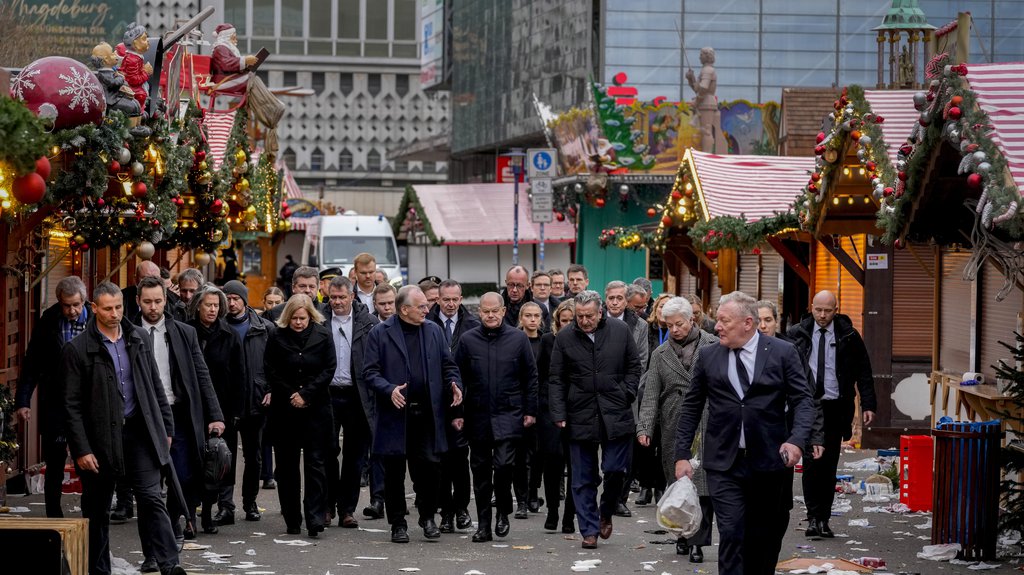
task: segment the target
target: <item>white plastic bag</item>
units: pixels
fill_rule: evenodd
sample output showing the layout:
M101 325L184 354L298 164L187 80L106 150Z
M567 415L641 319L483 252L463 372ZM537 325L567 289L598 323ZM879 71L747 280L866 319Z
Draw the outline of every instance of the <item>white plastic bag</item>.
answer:
M692 536L699 530L702 519L702 515L698 493L692 481L686 476L669 485L658 504L656 514L658 524L663 528L677 535L688 537Z

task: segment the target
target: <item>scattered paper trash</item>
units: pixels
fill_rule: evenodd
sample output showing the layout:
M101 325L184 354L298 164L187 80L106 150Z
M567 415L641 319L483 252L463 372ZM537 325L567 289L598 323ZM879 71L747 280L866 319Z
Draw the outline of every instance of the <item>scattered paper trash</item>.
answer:
M576 560L571 568L572 572L587 572L599 566L603 561L599 559L589 559L585 560Z
M982 570L995 569L1000 566L997 564L987 564L983 562L978 563L973 565L968 566L968 570Z
M256 554L256 553L255 549L248 549L245 553L246 555L251 556L255 556Z
M1016 530L1003 530L998 537L998 544L1004 546L1011 546L1021 544L1021 533Z
M182 550L202 550L209 549L212 547L209 545L207 545L190 542L187 542L182 546Z
M401 572L416 572L420 571L420 569L415 567L407 567L398 569Z
M644 564L642 568L643 571L651 572L655 571L654 566L650 564Z
M850 519L848 522L848 526L861 527L869 527L869 520L865 518L863 519Z
M275 538L273 543L291 546L296 546L300 547L309 546L313 545L313 543L305 540L293 539L295 540L284 540ZM255 554L255 552L252 553Z
M962 549L960 543L949 543L947 544L927 545L923 547L922 551L917 553L917 558L935 561L947 561L956 557L957 553Z
M353 559L360 560L388 560L388 557L366 556L358 556Z
M928 518L925 523L918 525L915 526L915 528L920 529L931 529L932 527L932 522L931 518Z
M371 533L384 533L389 532L383 529L358 527L358 531L361 531Z
M237 541L230 541L229 544L245 544L245 542L244 540L241 540Z
M880 469L880 465L877 458L872 457L850 462L843 463L843 469L848 470L856 470L878 472Z
M484 575L486 574L482 572L475 569L463 573L465 574L463 575Z
M111 571L112 575L136 575L141 572L133 565L132 565L126 560L122 558L111 556Z
M534 548L532 545L514 545L513 544L512 549L517 550L530 550Z

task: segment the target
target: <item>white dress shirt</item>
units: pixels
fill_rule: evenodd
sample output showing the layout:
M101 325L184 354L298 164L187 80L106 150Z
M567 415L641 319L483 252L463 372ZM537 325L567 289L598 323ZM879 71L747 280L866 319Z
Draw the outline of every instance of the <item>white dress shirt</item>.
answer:
M355 292L360 301L366 306L368 310L374 310L373 299L373 289L368 293L364 293L356 283Z
M349 315L341 316L332 313L331 325L333 340L335 344L337 365L335 373L330 385L334 386L345 387L352 385L351 362L351 348L353 324L353 314L350 310Z
M176 402L176 398L173 392L173 387L171 376L168 335L166 327L165 317L162 316L157 324L152 324L144 320L146 333L151 334L154 354L162 387L165 393L168 403L172 405Z
M747 373L749 384L754 385L753 376L759 338L759 334L756 330L754 334L747 343L743 345L739 354L739 359ZM731 349L729 350L728 373L729 381L740 399L744 399L744 394L736 367L735 352ZM744 428L741 421L741 430L739 442L739 448L746 449Z
M825 357L824 392L822 399L827 400L839 399L839 387L836 375L836 350L835 327L833 321L826 326L825 340L826 344ZM812 383L817 381L818 348L821 334L819 325L815 323L811 338L812 342L812 350L808 361L812 374Z

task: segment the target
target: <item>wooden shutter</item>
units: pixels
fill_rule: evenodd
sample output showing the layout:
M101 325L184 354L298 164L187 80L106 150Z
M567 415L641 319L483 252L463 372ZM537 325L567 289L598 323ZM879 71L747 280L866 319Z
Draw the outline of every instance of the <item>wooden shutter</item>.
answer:
M1019 331L1018 320L1024 300L1024 295L1016 285L1002 301L996 301L996 295L1004 285L1004 277L997 267L986 261L979 274L981 294L978 318L980 332L979 355L979 372L985 374L989 381L994 384L995 372L994 367L1000 359L1005 359L1008 364L1013 365L1012 352L998 342L1002 341L1015 346L1015 332Z
M894 360L913 361L922 361L932 356L933 308L935 302L934 285L934 275L935 261L931 246L916 244L904 250L894 250L891 264L893 271L893 294L892 299L893 321L892 352Z
M967 251L952 252L943 250L942 257L940 305L940 334L939 359L938 363L940 370L960 373L971 371L970 358L971 343L970 339L971 327L971 284L963 279L963 271L966 263L971 254Z
M829 290L836 294L839 301L838 311L849 316L854 326L859 332L863 333L863 287L842 266L827 249L818 244L815 248L814 267L815 282L814 291ZM851 237L842 237L841 245L848 254L863 265L866 243L866 236L859 235Z
M759 299L772 301L781 306L780 287L782 271L784 264L782 258L773 248L762 248L762 253L760 257L761 268L760 281L760 292Z
M749 252L738 254L737 289L742 292L759 300L758 288L759 278L759 256Z

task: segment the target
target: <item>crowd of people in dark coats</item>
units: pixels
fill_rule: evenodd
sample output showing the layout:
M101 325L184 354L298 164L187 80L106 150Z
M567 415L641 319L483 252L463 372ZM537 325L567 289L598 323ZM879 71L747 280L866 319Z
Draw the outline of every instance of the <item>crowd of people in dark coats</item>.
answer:
M667 485L682 476L694 477L706 521L696 535L678 540L677 552L701 563L719 500L713 496L723 481L714 468L721 455L704 449L735 450L709 423L709 412L723 409L706 386L710 365L701 364L732 337L736 361L726 372L742 398L762 372L743 373L740 352L761 339L778 342L786 361L798 356L792 345L774 337L777 324L746 311L757 309L742 293L730 294L709 326L699 299L652 294L650 281L609 282L603 294L590 290L586 268L532 273L518 265L507 270L504 290L482 294L475 314L464 305L460 282L433 277L396 290L381 277L372 254L359 254L347 278L340 269L294 268L288 300L274 287L253 308L246 285L235 279L217 287L190 268L173 285L151 261L137 267L137 285L122 290L107 281L96 286L90 301L80 278L69 277L57 284L56 303L41 315L27 353L17 394L18 418L28 420L35 390L46 466L62 470L69 451L83 482L82 515L90 519L90 574L110 573L108 524L132 517L137 504L145 572L182 573L177 554L182 541L234 524L236 469L242 467L242 510L246 521L260 521L259 488L276 489L288 534L316 537L334 522L343 529L386 516L394 543L410 541L405 491L407 473L413 481L417 524L427 539L471 528L470 488L476 501L474 543L509 535L512 521L546 509L545 531L580 532L584 549L612 536L614 517L631 516L627 496L638 491L637 504L655 503ZM789 434L794 451L757 472L792 468L800 454L821 458L821 406L808 381L814 377L804 350L803 366L790 366L779 376L790 392L771 406L790 405L779 429L740 431L740 452ZM230 469L211 480L206 459L218 437L231 453ZM46 515L60 518L60 483L46 474ZM779 537L787 528L790 507L774 510ZM362 486L370 492L360 519L356 514ZM723 545L736 546L734 534L723 534ZM707 472L689 461L710 460Z

